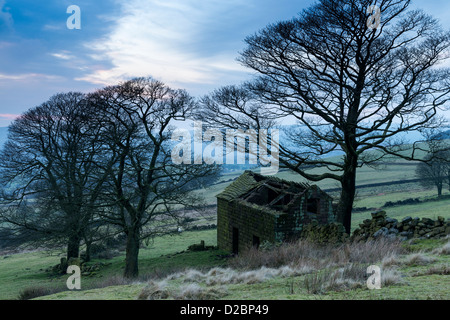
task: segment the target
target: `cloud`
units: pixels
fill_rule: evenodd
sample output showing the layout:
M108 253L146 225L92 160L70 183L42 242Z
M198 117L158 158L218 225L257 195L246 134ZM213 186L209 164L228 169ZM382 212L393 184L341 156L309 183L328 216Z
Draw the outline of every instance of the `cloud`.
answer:
M0 73L0 80L17 81L39 80L59 80L62 78L61 77L53 75L49 75L36 73L18 74L4 74Z
M44 31L57 31L64 30L64 28L60 25L55 25L47 24L42 27L43 32Z
M0 113L0 118L10 120L14 120L21 115L15 114L4 114Z
M70 52L66 51L62 51L57 53L54 53L50 54L54 57L59 58L57 59L68 60L75 59L75 56L71 55Z
M212 0L206 1L182 0L164 1L133 0L122 3L122 15L115 20L114 28L105 38L86 44L86 48L93 51L92 58L107 60L111 62L112 68L100 68L76 79L104 85L112 84L131 77L142 76L152 76L169 84L178 86L195 85L212 85L220 79L229 78L237 78L247 71L235 61L237 54L238 48L242 43L241 38L227 39L227 33L234 27L229 11L234 10L239 10L238 5L246 7L239 1L232 1ZM216 38L218 27L223 28L220 41Z

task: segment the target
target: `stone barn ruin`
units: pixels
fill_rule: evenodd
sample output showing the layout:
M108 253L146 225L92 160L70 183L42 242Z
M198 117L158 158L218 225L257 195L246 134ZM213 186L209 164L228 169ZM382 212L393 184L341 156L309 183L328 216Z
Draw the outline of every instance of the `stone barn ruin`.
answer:
M291 240L299 237L304 226L314 221L320 224L328 224L336 221L331 197L315 185L292 182L284 180L271 176L264 176L250 171L246 171L227 187L217 196L217 241L218 247L236 254L252 246L258 246L265 241L274 242Z

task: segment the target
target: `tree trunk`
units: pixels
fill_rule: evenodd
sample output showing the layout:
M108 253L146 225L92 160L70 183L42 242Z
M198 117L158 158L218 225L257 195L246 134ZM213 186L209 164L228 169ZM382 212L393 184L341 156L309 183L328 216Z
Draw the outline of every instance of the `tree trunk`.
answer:
M442 195L443 184L442 183L438 183L437 186L438 193L438 197L441 197Z
M125 266L124 277L129 278L136 278L138 275L138 258L139 250L140 236L139 229L135 227L130 227L127 234L126 251Z
M74 233L71 233L68 240L67 249L67 260L69 261L70 258L77 258L79 257L80 245L81 238L79 234L76 232L72 232Z
M89 262L91 259L91 247L92 241L88 240L86 240L85 243L86 245L86 249L85 262Z
M348 157L346 163L346 167L343 174L341 182L341 193L339 202L337 208L337 222L342 223L346 231L346 233L350 235L351 225L351 218L353 206L356 190L356 179L357 157Z

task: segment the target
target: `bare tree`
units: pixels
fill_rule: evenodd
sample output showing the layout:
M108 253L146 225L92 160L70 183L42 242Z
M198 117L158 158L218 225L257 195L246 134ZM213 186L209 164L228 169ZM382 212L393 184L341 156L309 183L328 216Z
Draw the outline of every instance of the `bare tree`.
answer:
M442 196L442 190L446 182L450 186L450 145L447 139L447 133L440 130L423 130L423 134L426 138L424 143L428 150L424 158L425 162L419 163L416 168L416 174L420 179L421 185L425 187L437 187L438 198Z
M211 127L215 127L219 129L224 129L229 128L246 130L251 129L259 130L273 128L276 124L276 117L265 109L257 100L257 96L250 90L248 84L244 84L241 86L232 85L220 88L201 99L201 111L196 114L196 118L203 121Z
M272 162L268 160L267 156L269 152L272 157L279 147L277 139L273 139L272 133L271 129L276 129L276 115L264 108L250 88L248 82L240 86L233 85L227 86L217 89L200 100L200 111L195 114L194 118L205 124L204 131L215 129L216 134L220 132L219 137L223 138L223 153L227 157L235 158L243 162L247 162L264 168L269 162L272 167ZM276 162L277 170L271 171L274 173L278 171L278 156L276 156ZM227 162L227 167L231 164Z
M239 60L242 64L256 71L258 76L249 87L252 93L253 104L260 102L260 110L249 114L231 107L223 98L217 97L213 100L225 109L232 110L249 119L260 113L268 117L289 117L298 120L298 126L286 135L280 146L280 164L312 181L331 179L341 183L341 193L337 209L337 218L350 233L352 207L355 195L357 168L371 164L387 156L399 157L409 160L417 159L418 143L408 150L398 138L402 134L428 127L440 127L443 120L436 115L446 106L450 94L449 70L438 65L449 56L450 35L441 29L437 21L420 11L408 11L409 1L383 0L377 2L381 12L381 24L373 29L369 28L370 15L366 11L373 3L367 0L322 0L300 13L296 18L270 25L246 39L247 47L241 54ZM217 121L229 126L240 125L242 119L217 112ZM312 166L327 169L321 174L313 174L306 171ZM338 162L326 159L337 152L342 154ZM215 106L210 102L204 107Z
M78 257L82 240L88 234L88 229L92 226L98 198L102 190L106 175L98 175L97 163L102 161L102 146L97 138L101 130L94 113L86 102L85 94L73 93L57 94L45 103L26 112L10 126L8 139L0 155L0 178L3 186L1 199L2 209L0 217L3 226L11 229L13 234L22 236L22 240L31 243L35 242L39 245L64 241L67 246L67 258ZM99 221L95 222L98 228Z
M105 88L91 95L90 101L97 106L98 113L104 116L103 126L106 130L102 136L104 144L108 146L108 156L114 160L114 165L109 171L109 192L103 196L112 206L101 214L104 220L121 228L127 237L124 276L131 278L138 276L138 257L141 241L167 232L167 224L179 223L181 207L194 207L200 204L200 199L191 191L199 185L192 182L217 173L217 167L205 165L175 165L171 160L171 137L173 121L186 119L191 113L195 106L194 100L183 90L173 90L162 83L149 78L137 78L118 85Z
M448 182L450 171L450 155L448 151L446 152L438 152L434 154L430 154L426 156L427 162L418 164L416 170L416 175L421 179L420 182L424 187L437 187L438 198L442 196L442 190L444 185Z

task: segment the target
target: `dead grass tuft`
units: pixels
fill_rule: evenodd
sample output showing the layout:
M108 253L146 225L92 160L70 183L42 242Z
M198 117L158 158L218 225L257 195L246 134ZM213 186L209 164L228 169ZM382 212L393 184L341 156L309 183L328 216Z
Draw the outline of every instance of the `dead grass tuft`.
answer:
M449 241L440 248L438 248L432 251L433 254L442 255L450 255L450 241Z
M403 263L408 266L421 266L426 265L432 263L436 261L436 259L432 257L430 257L421 252L411 254L407 256L406 257Z
M382 260L386 257L395 257L402 252L401 242L384 239L364 242L349 242L342 244L332 244L322 245L305 240L300 240L296 242L284 244L269 250L257 250L253 248L241 254L230 261L230 266L235 269L253 270L263 267L274 268L278 268L282 266L305 267L313 269L320 269L334 266L338 267L347 265L351 263L358 264L372 264Z

